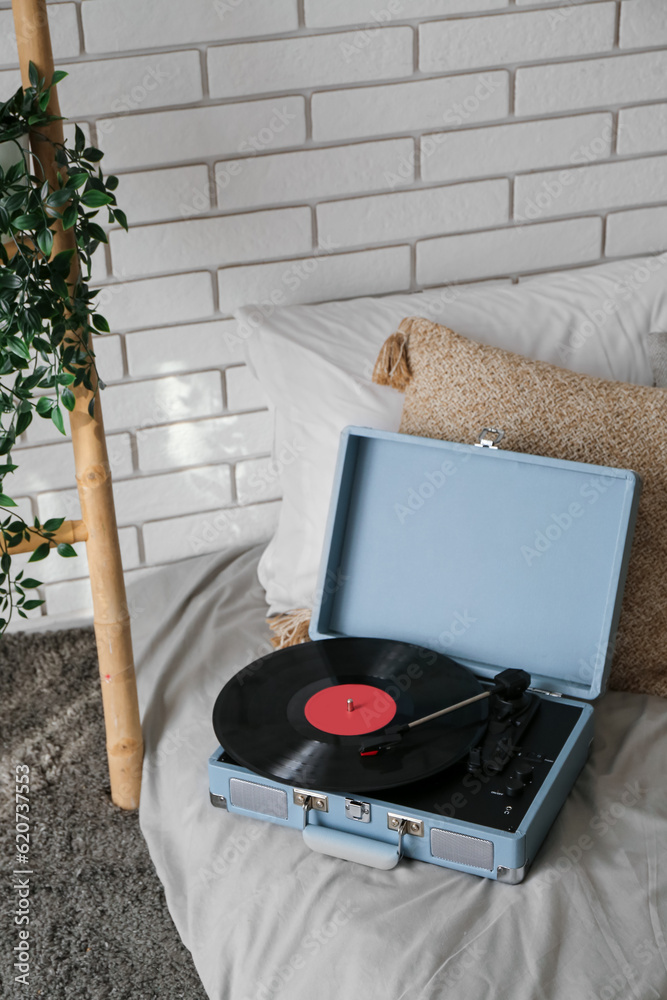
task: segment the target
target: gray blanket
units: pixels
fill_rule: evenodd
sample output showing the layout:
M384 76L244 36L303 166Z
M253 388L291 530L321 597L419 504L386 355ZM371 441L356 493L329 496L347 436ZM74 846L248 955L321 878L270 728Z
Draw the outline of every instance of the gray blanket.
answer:
M339 1000L362 997L372 1000L445 1000L462 997L489 1000L647 1000L667 997L667 781L667 701L647 696L609 693L596 708L597 727L593 753L556 821L526 880L516 887L404 859L394 871L379 871L309 852L296 831L228 814L209 805L206 761L217 745L210 719L215 698L230 675L269 650L264 597L255 575L260 549L202 557L170 566L135 583L129 591L146 747L140 820L174 920L212 1000Z

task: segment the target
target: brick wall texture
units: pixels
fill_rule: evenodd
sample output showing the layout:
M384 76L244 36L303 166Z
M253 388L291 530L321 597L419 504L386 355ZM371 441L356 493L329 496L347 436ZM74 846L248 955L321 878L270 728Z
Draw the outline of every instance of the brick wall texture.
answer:
M272 425L265 398L245 367L232 312L247 300L286 304L410 290L453 282L506 279L663 250L667 247L667 2L661 0L270 0L79 0L48 5L56 60L70 75L59 87L62 108L105 152L105 169L120 176L118 197L131 222L130 234L114 229L96 264L95 279L113 332L98 339L99 368L109 388L102 395L127 577L190 555L270 537L279 504L278 472L269 461ZM49 422L35 420L21 444L14 489L26 514L78 516L71 450ZM77 559L42 562L46 606L37 614L55 619L88 609L85 551ZM19 83L10 2L0 0L0 95L8 96Z

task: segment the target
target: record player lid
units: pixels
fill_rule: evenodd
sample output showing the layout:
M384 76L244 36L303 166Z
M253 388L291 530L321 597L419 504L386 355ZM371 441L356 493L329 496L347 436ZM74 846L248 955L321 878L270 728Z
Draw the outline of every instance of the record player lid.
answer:
M630 471L354 427L343 430L310 632L311 639L356 636L398 639L428 646L465 664L484 677L511 666L531 673L534 687L591 700L604 691L610 668L640 489L639 477Z

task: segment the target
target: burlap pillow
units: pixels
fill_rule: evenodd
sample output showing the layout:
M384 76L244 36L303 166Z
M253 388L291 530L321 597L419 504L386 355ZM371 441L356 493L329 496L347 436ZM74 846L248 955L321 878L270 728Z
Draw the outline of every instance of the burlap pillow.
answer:
M400 431L404 433L473 444L484 427L500 427L506 432L502 447L519 452L631 469L642 476L643 489L619 631L616 639L610 687L667 696L667 390L601 380L474 342L423 318L409 318L383 346L375 368L374 381L406 391Z
M654 378L654 385L660 387L667 387L667 332L650 332L647 337L647 343L648 351Z

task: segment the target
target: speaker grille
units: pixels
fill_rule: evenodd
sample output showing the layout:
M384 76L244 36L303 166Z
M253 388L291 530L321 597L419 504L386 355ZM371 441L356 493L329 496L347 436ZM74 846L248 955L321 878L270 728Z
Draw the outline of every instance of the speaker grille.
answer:
M258 783L251 782L233 777L230 781L230 805L277 818L288 819L287 795L285 791Z
M431 852L434 857L456 863L493 871L494 857L494 847L491 841L439 829L431 829Z

